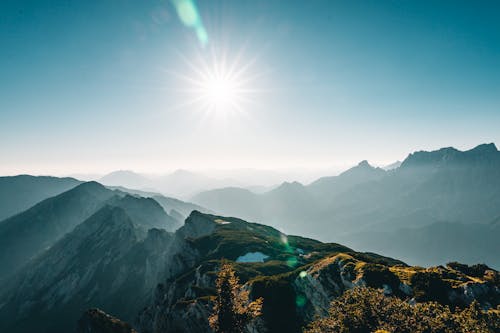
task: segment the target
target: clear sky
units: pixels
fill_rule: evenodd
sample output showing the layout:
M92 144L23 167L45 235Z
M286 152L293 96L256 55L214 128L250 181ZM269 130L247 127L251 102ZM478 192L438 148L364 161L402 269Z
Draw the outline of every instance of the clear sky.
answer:
M187 0L165 1L128 0L70 1L43 1L1 0L0 5L0 174L35 173L107 172L116 169L157 172L179 168L239 168L323 167L351 164L366 159L377 165L404 158L410 151L451 146L467 149L484 142L500 142L500 3L496 1L258 1L197 1L197 13ZM224 76L231 64L239 74L230 83L237 83L238 92L230 91L231 109L220 111L205 107L207 94L219 94L218 86L207 86L200 72L213 74L218 67Z

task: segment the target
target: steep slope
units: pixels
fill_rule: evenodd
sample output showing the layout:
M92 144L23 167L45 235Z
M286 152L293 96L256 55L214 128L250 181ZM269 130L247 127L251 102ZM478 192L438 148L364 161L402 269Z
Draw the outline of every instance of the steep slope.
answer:
M4 278L11 274L25 263L32 257L49 247L66 233L70 231L77 225L87 218L102 206L103 202L111 198L115 194L96 182L90 182L79 185L73 189L43 201L24 212L5 220L0 223L0 260L2 264L0 268L0 278Z
M285 234L271 227L234 218L211 215L193 211L183 226L173 234L154 228L144 232L144 227L135 223L124 208L106 204L48 249L33 259L4 285L0 295L0 331L19 333L38 331L55 333L73 331L79 318L86 309L96 307L134 325L139 332L210 332L207 320L215 290L214 283L221 258L233 261L238 275L250 290L252 297L264 297L263 317L254 325L260 331L264 328L274 331L296 332L316 315L324 313L330 301L349 288L366 285L384 289L389 293L405 298L430 299L453 305L464 305L476 299L486 306L496 306L500 300L498 273L483 265L471 267L456 264L452 267L422 268L408 266L401 261L369 253L361 253L344 246ZM95 315L87 318L83 325L88 328L109 328L108 324L117 324L116 330L132 328L101 313ZM143 206L146 210L155 206Z
M203 212L210 213L210 210L195 204L177 199L178 198L167 197L155 192L150 192L127 188L122 186L106 186L111 189L116 190L136 196L147 198L151 198L158 202L168 214L176 220L177 226L181 226L189 215L193 210L197 210Z
M462 306L476 299L485 306L496 306L500 301L500 277L497 272L481 265L472 268L458 264L448 267L421 268L407 266L403 262L369 253L356 252L342 245L322 243L311 239L286 235L270 227L233 218L193 213L181 230L203 224L203 232L187 238L187 242L197 255L192 263L192 268L159 286L156 291L155 301L140 314L138 326L139 331L145 333L176 332L210 332L207 319L210 313L215 289L216 274L222 258L232 261L238 275L254 298L264 297L263 316L253 326L254 331L287 332L300 332L302 327L316 316L325 314L332 299L342 294L345 290L358 286L368 286L384 289L386 293L407 299L414 297L416 301L433 300L445 304ZM241 260L251 254L254 260Z
M168 256L169 246L172 242L172 235L163 230L151 229L144 238L124 209L106 205L28 265L7 284L9 291L1 296L5 301L0 309L0 330L11 332L66 332L73 329L78 318L85 309L96 306L127 320L132 320L134 316L147 301L158 279L163 276L165 268L163 262Z
M160 228L165 229L168 231L174 231L178 225L178 221L166 213L160 204L155 200L151 198L145 198L137 196L132 196L127 194L122 197L116 196L109 200L107 204L123 208L127 213L135 224L143 226L147 228Z
M42 176L18 175L20 176L0 177L0 221L23 211L41 201L66 191L82 183L74 178L62 178Z
M131 196L119 191L112 191L95 182L87 182L57 196L45 200L26 211L0 223L0 261L4 264L0 268L0 280L12 274L30 259L51 246L65 234L71 230L106 204L124 209L135 225L147 229L154 227L172 231L178 227L178 222L166 213L162 207L153 199Z

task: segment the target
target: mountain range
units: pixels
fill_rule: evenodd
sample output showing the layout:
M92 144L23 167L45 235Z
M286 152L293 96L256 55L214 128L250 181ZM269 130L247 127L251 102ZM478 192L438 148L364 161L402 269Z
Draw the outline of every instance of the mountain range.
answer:
M482 258L495 267L500 267L500 259L492 253L500 253L500 245L490 234L500 237L499 230L491 225L500 215L500 153L494 144L483 144L464 152L451 147L429 152L421 151L410 154L399 167L388 170L372 167L366 160L337 176L321 178L308 185L297 183L284 183L280 186L263 194L256 194L241 188L224 188L200 193L191 200L222 215L238 216L248 220L263 221L288 232L316 238L326 241L340 241L364 250L377 251L394 257L403 252L408 253L407 261L422 265L437 264L438 257L424 251L405 251L406 243L397 239L412 239L413 234L419 234L421 239L433 239L435 244L434 248L441 256L449 252L449 258L468 261L473 258ZM483 246L468 248L472 255L453 257L460 243L473 241L468 235L474 235ZM435 224L457 225L463 232L452 234ZM369 240L373 232L377 236Z
M0 280L10 276L31 259L53 245L66 234L101 208L107 205L124 209L135 225L143 229L160 228L170 231L180 227L187 216L193 209L207 210L199 206L179 200L162 196L158 194L151 194L155 197L141 197L126 189L109 189L96 182L78 183L75 187L65 192L41 201L25 211L15 215L0 222ZM48 183L46 178L32 177L32 183L35 189L39 187L38 180L43 183L47 189L54 183ZM15 178L10 180L11 188L15 193ZM59 179L52 179L56 186L54 190L58 188ZM24 176L20 176L19 182L24 186Z
M500 222L500 154L492 143L466 151L450 148L410 154L399 166L388 170L374 167L365 161L337 176L324 177L307 185L290 181L260 195L238 187L220 189L198 194L194 204L151 192L67 179L28 176L4 177L5 193L11 192L20 202L12 207L2 202L0 214L7 217L0 222L0 332L23 333L56 333L69 332L118 333L211 332L208 322L216 292L215 280L222 261L230 261L251 299L264 298L262 315L247 328L255 332L299 332L316 317L327 315L331 301L354 287L381 288L385 294L414 302L434 301L444 305L463 307L475 301L486 310L500 305L500 273L495 269L498 265ZM437 263L427 268L407 264L419 261ZM471 267L454 261L474 263ZM21 194L34 192L32 197Z
M49 247L31 259L13 276L5 282L0 297L0 330L8 332L69 332L98 323L107 327L117 327L114 331L92 328L91 332L116 332L131 327L97 310L87 311L88 308L99 308L129 323L139 332L210 332L208 317L211 311L211 300L215 293L215 281L217 268L223 258L232 262L241 280L251 291L252 297L264 297L263 316L254 324L257 331L285 332L297 332L317 315L324 315L327 311L330 301L348 289L358 286L368 286L385 289L386 293L400 297L414 297L419 294L444 304L458 305L467 304L475 300L488 307L494 307L500 302L499 273L483 265L471 270L465 265L456 265L425 268L408 266L404 262L371 253L358 252L339 244L321 242L311 239L287 235L271 227L235 218L192 212L183 226L173 233L157 228L144 229L127 214L127 208L106 204ZM420 279L438 279L442 290L436 294L433 285L421 284Z

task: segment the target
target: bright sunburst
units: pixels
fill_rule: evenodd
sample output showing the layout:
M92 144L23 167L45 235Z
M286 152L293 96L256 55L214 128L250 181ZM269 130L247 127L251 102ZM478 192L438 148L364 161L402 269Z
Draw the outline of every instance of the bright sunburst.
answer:
M248 104L256 102L255 94L259 91L255 87L255 79L261 75L252 70L256 59L246 62L242 62L241 52L234 57L232 62L227 60L229 57L223 52L219 57L218 53L213 50L208 55L200 53L195 56L193 60L183 56L183 60L188 67L187 74L175 74L184 84L181 90L184 94L182 106L189 106L198 111L202 111L206 116L213 117L222 117L226 118L231 115L240 115L245 112Z
M232 107L237 107L239 94L238 87L238 82L227 74L219 73L207 73L210 75L202 79L200 83L201 87L200 92L202 94L202 98L209 108L213 108L217 111L222 111L227 110Z

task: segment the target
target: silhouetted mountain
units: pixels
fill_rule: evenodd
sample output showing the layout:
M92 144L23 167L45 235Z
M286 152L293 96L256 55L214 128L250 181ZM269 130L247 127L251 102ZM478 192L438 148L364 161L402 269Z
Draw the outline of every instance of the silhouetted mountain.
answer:
M349 244L356 248L368 248L375 252L397 257L407 262L419 264L424 263L434 265L452 261L459 257L461 262L468 264L485 263L493 267L500 267L500 244L499 240L500 230L500 224L468 224L445 222L437 222L426 226L411 228L403 228L390 231L375 231L363 232L349 236Z
M0 310L0 330L8 332L67 332L73 329L82 312L89 307L98 307L110 310L122 318L131 320L147 302L156 283L166 268L163 264L168 247L172 240L172 235L161 229L150 229L145 238L132 221L123 208L106 205L60 240L55 245L32 261L10 281L8 291L1 296L5 301Z
M62 178L43 176L18 175L18 176L0 177L0 221L23 211L29 208L39 202L50 197L57 195L70 189L81 183L81 182L73 178Z
M200 212L210 213L211 211L205 208L195 204L187 202L174 198L157 195L151 197L160 204L166 212L173 217L172 211L176 212L173 214L179 214L177 221L183 224L184 220L190 215L193 210L202 211Z
M28 261L28 260L53 244L66 233L91 215L102 206L103 202L111 198L115 194L96 182L88 182L80 185L68 191L43 201L24 212L0 222L0 263L0 278L5 278Z
M126 188L122 186L108 186L108 188L118 190L122 192L129 193L135 196L138 196L146 198L151 198L158 202L169 215L175 219L178 226L181 226L192 211L196 210L207 213L211 213L211 211L205 208L195 204L170 197L164 196L158 193L138 190Z
M155 200L151 198L145 198L126 194L122 197L116 196L106 202L109 205L123 208L134 223L134 224L143 226L147 228L160 228L165 229L168 231L172 231L178 227L178 221L168 215L159 203Z
M51 246L59 239L106 204L124 209L135 225L147 229L154 227L161 228L171 231L179 227L179 222L167 214L161 206L153 199L132 196L120 191L112 191L96 182L87 182L57 196L45 200L22 213L0 222L0 260L3 264L0 268L0 279L12 274L30 259Z
M389 171L372 167L365 161L338 176L321 178L307 186L282 186L272 191L258 195L234 188L216 190L200 193L192 201L219 213L237 216L250 220L260 220L293 233L314 237L323 240L340 240L347 244L355 244L366 250L371 250L349 235L375 231L380 232L392 231L402 228L415 228L439 222L446 222L468 224L487 223L500 215L500 154L494 144L484 144L464 152L453 148L445 148L430 152L418 152L411 154L402 162L400 167ZM433 262L432 258L422 255L419 259L418 264L429 264Z
M373 167L365 160L354 167L342 173L338 176L328 177L323 177L312 183L308 186L308 190L320 199L327 197L331 197L339 194L359 184L375 181L379 180L387 174L383 169Z
M147 176L131 171L115 171L101 178L99 181L108 186L120 187L121 186L127 188L127 191L134 191L140 195L154 192L182 198L191 196L196 193L203 191L235 184L240 185L237 181L229 179L220 179L212 178L200 173L180 169L168 174L162 175L156 175Z
M99 182L105 185L114 186L121 186L136 189L141 189L148 188L151 183L150 179L132 171L126 170L118 170L110 173L100 178Z

